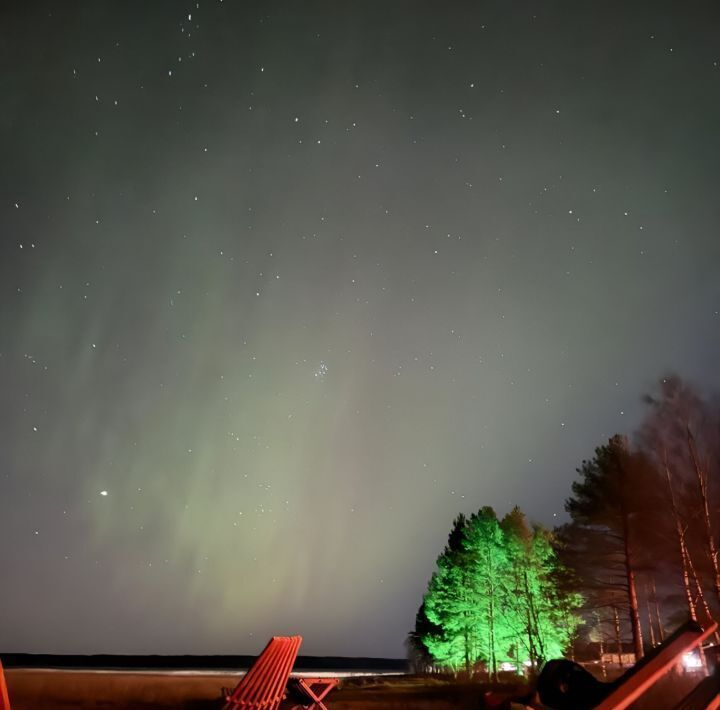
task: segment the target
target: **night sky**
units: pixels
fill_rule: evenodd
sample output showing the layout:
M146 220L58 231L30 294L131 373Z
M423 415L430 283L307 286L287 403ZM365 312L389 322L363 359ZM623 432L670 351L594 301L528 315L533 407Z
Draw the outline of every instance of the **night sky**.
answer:
M676 371L703 389L720 386L720 13L716 3L487 0L472 2L34 2L17 0L0 6L0 651L253 654L272 634L301 633L304 653L398 656L454 516L492 504L501 516L516 504L546 526L560 522L575 467L613 432L632 432L644 412L641 397L664 372Z

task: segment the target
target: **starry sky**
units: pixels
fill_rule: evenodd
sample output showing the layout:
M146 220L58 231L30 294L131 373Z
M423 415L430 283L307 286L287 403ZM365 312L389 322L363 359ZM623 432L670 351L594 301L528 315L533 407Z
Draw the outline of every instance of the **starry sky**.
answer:
M271 634L301 633L304 653L398 656L454 516L490 504L502 515L516 504L546 526L561 521L575 466L611 433L632 431L642 417L641 397L664 372L676 371L705 389L720 386L720 129L720 12L712 2L546 0L253 2L243 0L34 2L15 0L0 6L0 651L253 654Z

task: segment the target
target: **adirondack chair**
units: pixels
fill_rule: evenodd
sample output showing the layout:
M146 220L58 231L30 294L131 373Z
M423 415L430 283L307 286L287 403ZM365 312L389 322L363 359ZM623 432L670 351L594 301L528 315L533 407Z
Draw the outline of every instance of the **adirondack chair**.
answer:
M225 700L224 710L276 710L285 696L287 682L302 641L300 635L291 637L273 637L232 692L224 692Z
M718 628L716 623L703 630L696 622L688 621L619 678L611 683L602 683L577 664L564 660L548 661L538 679L536 690L528 695L514 699L491 693L486 696L486 707L498 709L508 707L511 701L534 707L539 703L541 707L558 708L573 708L577 710L625 710L663 676L680 662L684 654L701 645ZM702 684L702 688L690 693L676 710L713 710L720 707L720 698L717 691L713 697L712 688L717 689L717 679L714 686L708 678L708 683Z
M0 662L0 710L10 710L10 705L9 696L7 688L5 681L3 669L1 661Z
M706 678L690 693L678 704L672 710L717 710L720 706L720 677L717 671L710 676Z
M684 654L698 647L716 631L718 624L714 623L704 630L694 622L688 621L662 643L643 658L617 680L613 691L596 706L594 710L622 710L628 707L661 678L680 662Z
M322 701L331 690L337 686L339 682L339 678L326 678L292 677L288 682L289 699L299 704L294 704L290 710L328 710Z

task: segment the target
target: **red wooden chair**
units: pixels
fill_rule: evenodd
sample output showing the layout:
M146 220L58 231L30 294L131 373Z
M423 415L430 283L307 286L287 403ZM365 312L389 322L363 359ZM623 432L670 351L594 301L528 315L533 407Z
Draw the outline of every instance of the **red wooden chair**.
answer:
M696 622L688 621L614 682L602 683L570 661L549 661L538 679L537 686L530 694L515 699L501 693L486 693L486 708L508 709L512 702L523 703L532 707L555 707L560 699L564 701L563 707L570 707L571 695L577 704L595 710L623 710L629 707L642 695L681 661L684 654L701 645L718 628L715 623L703 630ZM677 706L675 710L717 710L720 706L720 683L717 675L705 680ZM575 680L570 683L571 676L562 677L562 673L572 673ZM549 668L549 674L543 678Z
M717 710L720 706L720 678L717 671L706 678L689 694L678 704L672 710Z
M2 664L0 661L0 710L10 710L10 705L9 696L7 688L5 681Z
M701 645L717 628L716 622L704 630L693 622L689 622L680 628L660 645L648 654L616 681L615 688L602 702L595 706L595 710L623 710L628 707L661 678L680 662L684 654Z
M302 640L300 636L291 637L273 637L232 692L224 692L226 703L223 710L277 710L285 696L286 686Z
M318 678L294 677L289 679L288 688L290 697L296 704L292 706L292 710L328 710L322 701L331 690L337 686L339 682L339 678Z

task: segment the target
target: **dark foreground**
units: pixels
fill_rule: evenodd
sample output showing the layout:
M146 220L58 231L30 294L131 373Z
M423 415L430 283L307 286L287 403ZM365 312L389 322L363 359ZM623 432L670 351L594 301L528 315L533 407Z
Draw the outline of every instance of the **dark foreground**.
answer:
M34 669L12 669L5 672L13 710L67 710L71 709L136 710L159 708L182 710L218 710L222 707L220 687L236 685L238 674L186 674L119 672L53 671ZM347 678L327 699L328 710L483 710L483 697L489 686L478 682L461 682L430 676L385 676L373 678ZM672 673L635 706L638 710L669 710L697 683L697 679Z
M88 709L121 710L152 708L172 708L190 710L221 709L220 687L233 687L238 681L238 675L208 675L148 673L27 670L13 669L5 672L13 710L47 710ZM461 683L408 676L348 679L326 699L329 710L397 710L413 708L417 710L460 710L481 708L485 687L475 683Z

